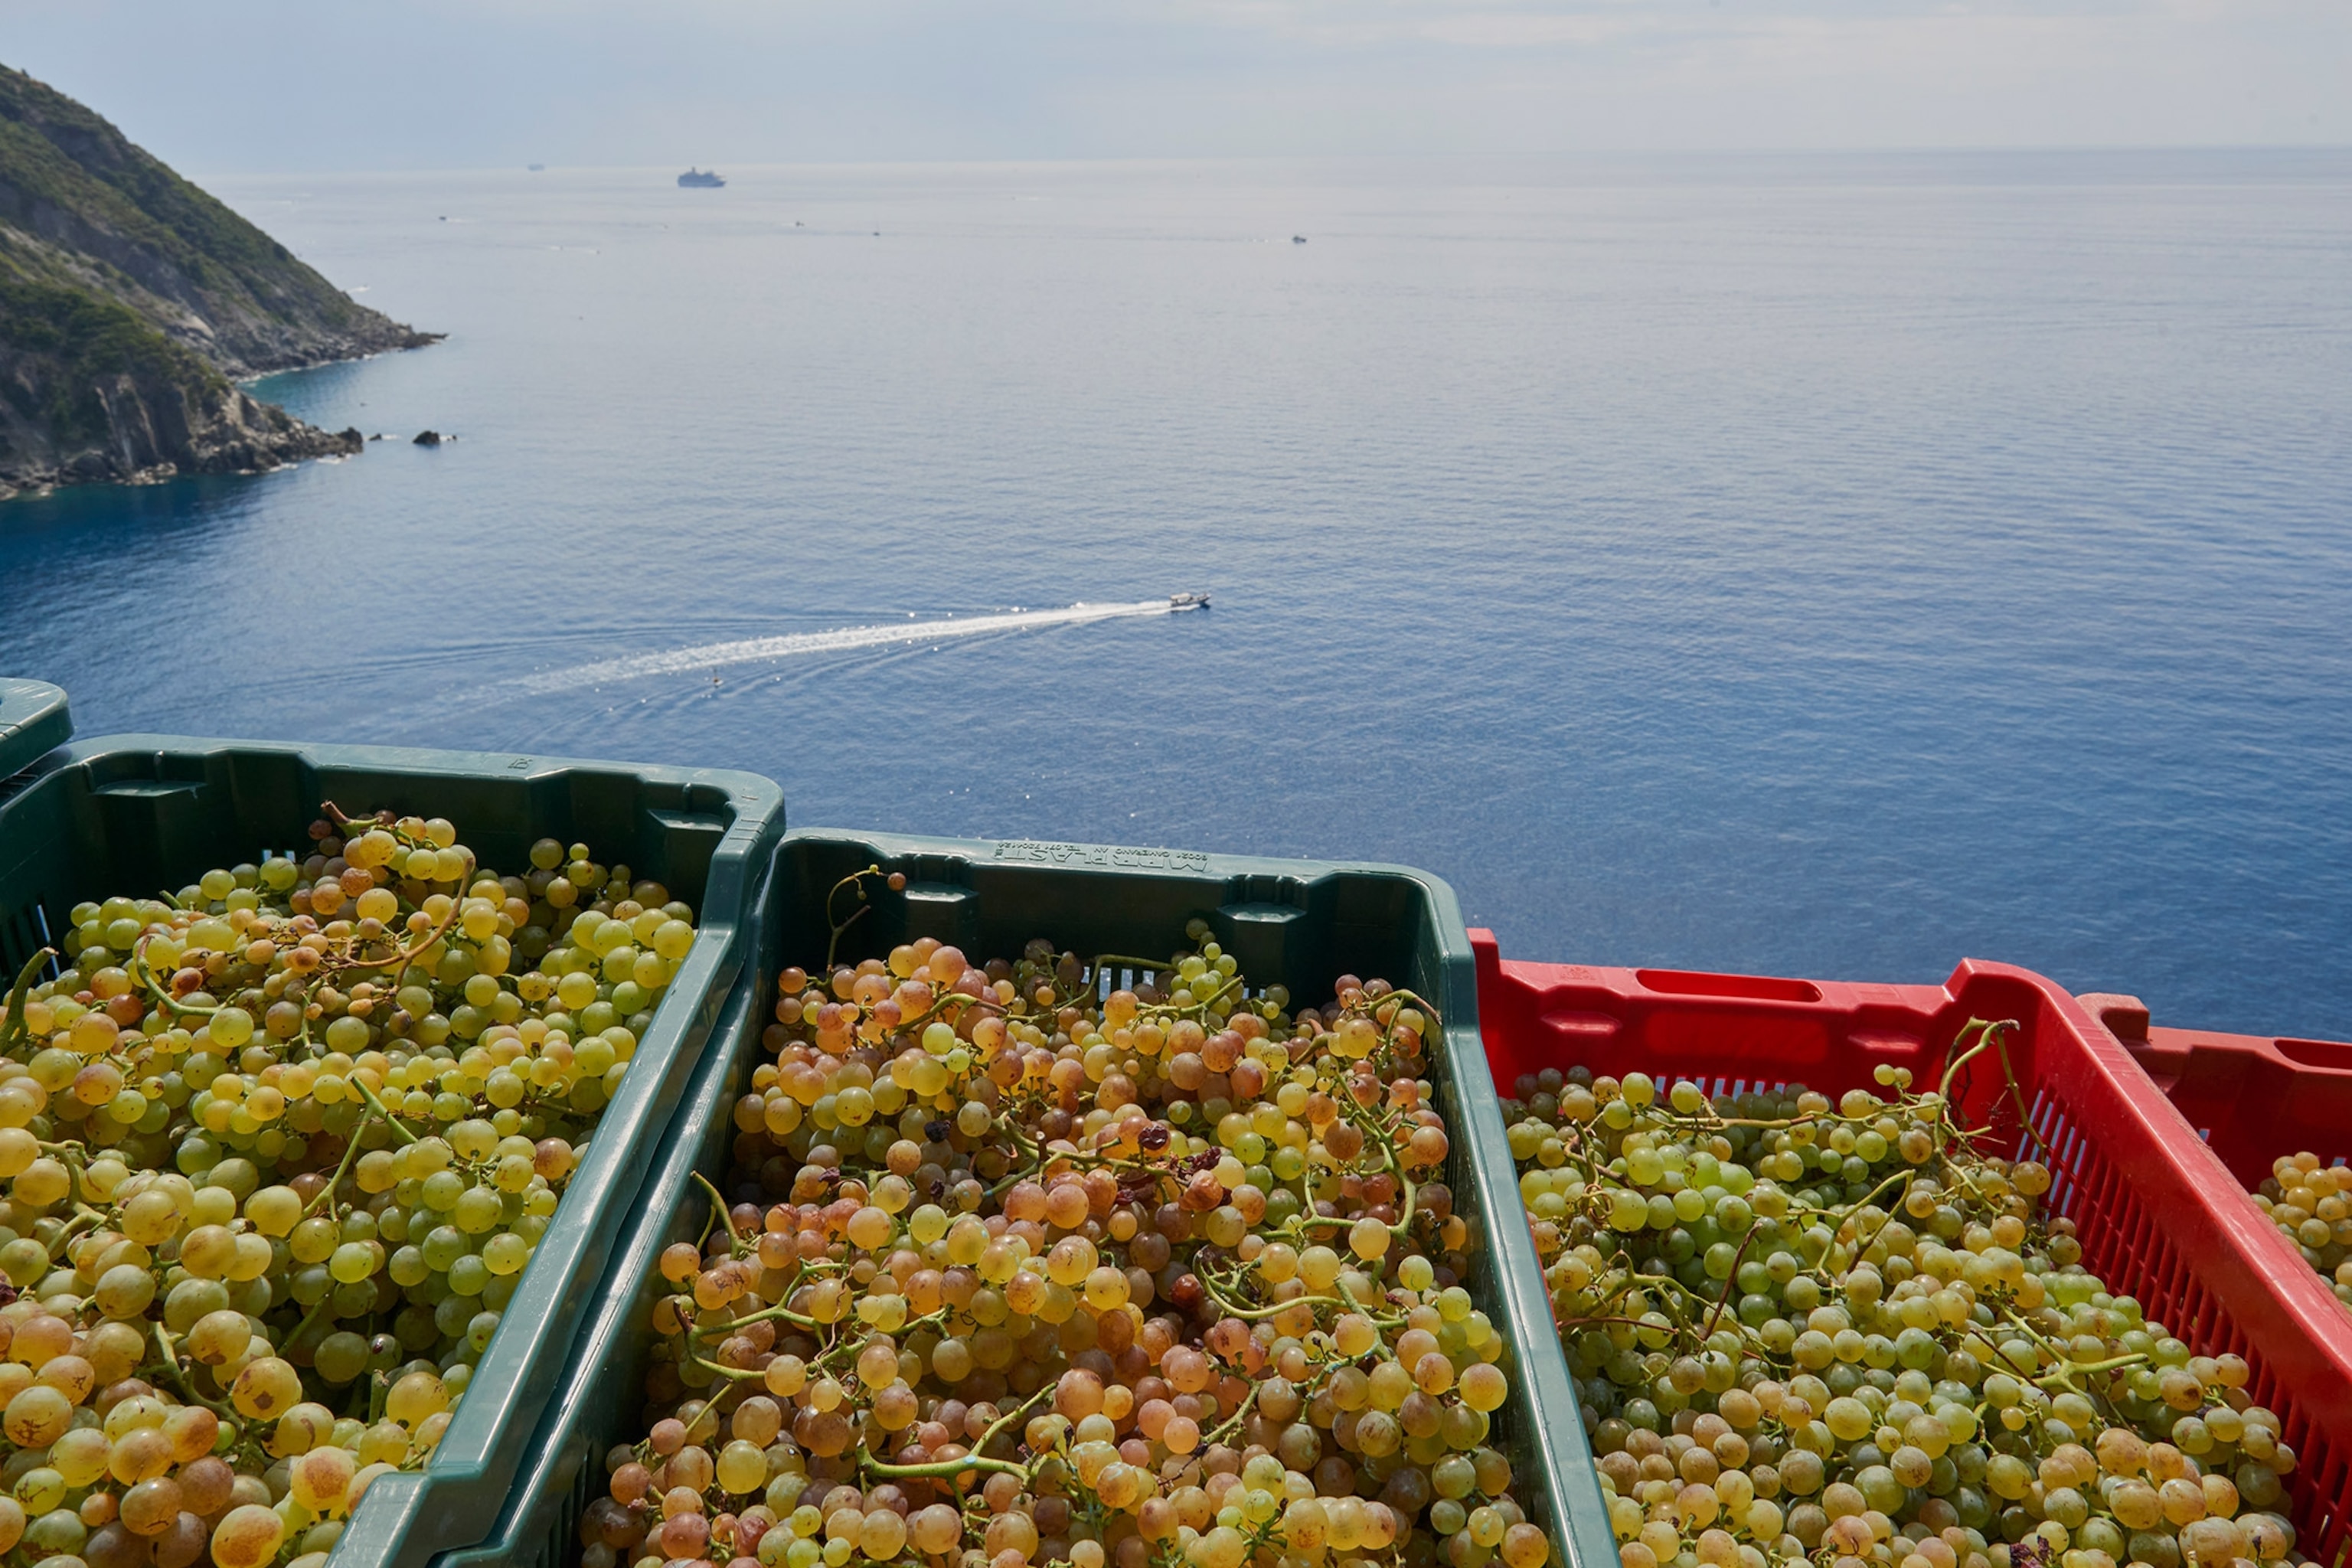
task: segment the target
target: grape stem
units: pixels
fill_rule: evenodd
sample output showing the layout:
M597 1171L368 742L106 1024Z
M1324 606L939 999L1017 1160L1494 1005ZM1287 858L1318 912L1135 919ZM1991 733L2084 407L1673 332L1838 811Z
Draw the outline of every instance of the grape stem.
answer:
M1024 1167L1009 1173L991 1189L990 1196L999 1196L1021 1181L1041 1173L1043 1168L1042 1147L1033 1144L1024 1137L1016 1124L1009 1119L1000 1118L992 1130L1009 1137L1023 1158L1030 1163Z
M2056 1344L2004 1305L2000 1313L2005 1320L2058 1363L2048 1373L2028 1379L2046 1391L2054 1384L2072 1393L2084 1393L2074 1382L2074 1375L2111 1372L2147 1362L2148 1357L2142 1352L2089 1363L2075 1363L2064 1349Z
M187 1397L212 1410L217 1415L234 1421L237 1415L232 1407L205 1397L194 1388L177 1357L165 1325L159 1321L153 1324L153 1336L170 1377Z
M10 992L5 1020L0 1020L0 1052L12 1050L24 1040L29 1030L24 1017L26 998L43 963L55 955L55 950L45 946L34 953L22 967Z
M1579 1327L1604 1324L1614 1324L1625 1326L1634 1330L1654 1332L1668 1332L1656 1324L1641 1320L1612 1315L1580 1317L1570 1320L1567 1326Z
M333 973L337 974L362 970L380 970L396 963L398 967L387 979L387 985L396 990L407 969L416 959L443 939L457 918L461 905L460 899L452 897L442 919L411 946L395 948L394 952L382 959L362 959L346 954L333 963Z
M78 1234L101 1220L103 1215L85 1206L82 1211L68 1220L48 1245L49 1257L53 1262L59 1257L61 1251Z
M360 818L354 818L349 816L332 800L321 800L321 809L338 829L345 829L362 824L371 830L380 826L392 831L392 825L384 821L381 815ZM344 836L347 839L352 836L345 832Z
M864 878L882 875L880 865L875 864L843 878L829 889L825 904L826 917L831 929L824 968L829 973L835 970L838 940L856 920L870 910L872 906L866 894L863 884ZM844 887L855 889L859 900L858 907L845 919L836 921L834 918L834 902Z
M1174 1173L1167 1166L1095 1151L1033 1147L1012 1122L1001 1121L993 1130L1007 1134L1029 1163L1008 1173L991 1188L989 1196L999 1196L1022 1181L1042 1177L1052 1166L1066 1162L1076 1167L1121 1169L1173 1180Z
M692 1177L710 1196L713 1213L726 1229L730 1243L730 1256L741 1257L742 1238L736 1229L725 1200L718 1188L697 1171Z
M1832 1235L1834 1247L1836 1231L1842 1231L1865 1208L1873 1205L1877 1196L1897 1183L1908 1184L1911 1173L1909 1170L1898 1170L1889 1174L1855 1203L1835 1209L1811 1211L1824 1219L1832 1215L1838 1216L1839 1224ZM1895 1219L1895 1212L1890 1210L1872 1235L1868 1242L1857 1242L1854 1247L1854 1258L1859 1258ZM1818 1265L1808 1272L1821 1277L1825 1283L1831 1283L1826 1265Z
M713 1329L730 1329L761 1321L785 1321L811 1330L821 1330L828 1326L811 1317L791 1310L780 1303L742 1317L729 1320L723 1323L709 1325ZM693 1331L701 1333L702 1330L698 1325Z
M1196 1015L1205 1015L1208 1009L1243 984L1242 976L1237 973L1209 996L1182 1006L1162 1006L1159 1010L1169 1016L1186 1016Z
M371 1426L382 1419L388 1398L391 1383L387 1371L379 1369L371 1373L369 1379L369 1407L368 1423Z
M286 1342L289 1349L313 1324L329 1305L333 1293L331 1287L308 1311Z
M331 1202L342 1178L348 1172L359 1149L361 1137L369 1120L376 1112L372 1109L363 1113L351 1131L341 1160L329 1183L303 1209L301 1218L307 1219L323 1203ZM373 1098L371 1094L369 1098L373 1105Z
M1359 1301L1342 1279L1335 1279L1334 1287L1348 1308L1373 1322L1376 1326L1395 1329L1402 1329L1409 1320L1403 1315L1378 1316Z
M152 937L142 937L131 954L132 971L152 994L160 1004L175 1016L210 1016L221 1011L220 1004L209 1008L192 1006L183 1003L157 980L144 955L147 945Z
M1976 1043L1949 1061L1939 1085L1938 1094L1943 1109L1948 1110L1952 1102L1952 1085L1968 1063L1989 1047L1994 1037L1994 1031L2000 1027L2015 1026L1995 1026L1983 1019L1972 1019L1956 1035L1952 1049L1958 1052L1962 1041L1967 1040L1971 1030L1979 1031Z
M1254 1321L1270 1319L1295 1305L1328 1306L1345 1310L1362 1310L1353 1299L1325 1295L1301 1296L1285 1301L1254 1307L1226 1292L1239 1283L1221 1280L1213 1272L1203 1271L1195 1276L1229 1316Z
M1054 1392L1058 1384L1048 1381L1020 1406L1001 1415L981 1436L969 1454L959 1458L914 1465L895 1465L871 1458L861 1448L859 1468L891 1479L942 1479L955 1477L971 1470L1009 1474L1026 1480L1030 1478L1030 1467L1014 1462L983 1457L980 1451Z
M1711 1339L1717 1324L1737 1288L1737 1274L1738 1268L1757 1233L1752 1226L1744 1237L1729 1268L1725 1276L1724 1290L1702 1331L1702 1339Z
M1995 1042L2011 1099L2018 1110L2021 1136L2031 1138L2045 1157L2051 1156L2051 1151L2040 1133L2032 1126L2030 1112L2019 1084L2003 1038L1996 1032ZM1996 1028L2014 1028L2015 1025L2011 1023Z
M730 1368L711 1361L696 1352L689 1352L690 1359L697 1364L719 1375L738 1381L764 1380L764 1371L751 1369Z
M1244 1398L1231 1416L1202 1438L1202 1446L1215 1445L1240 1429L1255 1402L1264 1384L1253 1384Z
M1343 1097L1339 1101L1344 1117L1378 1140L1387 1171L1397 1178L1402 1189L1402 1203L1398 1220L1385 1228L1400 1238L1408 1238L1417 1203L1417 1185L1396 1159L1393 1140L1393 1130L1384 1125L1376 1115L1356 1115L1347 1110L1353 1101ZM1351 1226L1357 1222L1347 1216L1302 1214L1290 1222L1295 1233L1303 1235L1306 1227L1318 1225Z
M1976 1043L1948 1066L1939 1091L1939 1119L1948 1120L1952 1099L1950 1086L1965 1063L1990 1047L1996 1052L2002 1067L2006 1087L2018 1115L2021 1139L2031 1139L2046 1157L2050 1152L2046 1143L2032 1126L2030 1113L2007 1049L2005 1035L2021 1027L2016 1020L1991 1021L1973 1018L1955 1038L1953 1049L1958 1049L1959 1042L1968 1038L1970 1028L1980 1031Z
M374 1090L362 1079L355 1076L349 1080L359 1088L362 1096L377 1114L382 1116L389 1126L405 1143L414 1144L420 1141L418 1137L408 1130L384 1105ZM356 1127L353 1133L354 1143L359 1134Z
M706 1415L712 1418L714 1432L717 1425L719 1401L715 1398L705 1403L703 1407L687 1426L683 1440L689 1443L696 1441L696 1433ZM635 1446L635 1450L641 1461L654 1458L650 1436Z

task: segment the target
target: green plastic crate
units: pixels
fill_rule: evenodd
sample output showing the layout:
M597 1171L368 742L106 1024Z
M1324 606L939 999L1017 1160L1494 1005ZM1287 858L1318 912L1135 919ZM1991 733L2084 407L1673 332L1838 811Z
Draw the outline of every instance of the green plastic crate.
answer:
M302 833L327 798L352 811L384 808L454 820L486 865L523 867L530 844L542 836L589 842L600 856L660 880L696 907L700 933L605 1115L429 1468L380 1479L355 1512L334 1558L336 1568L425 1562L440 1550L481 1540L498 1518L527 1440L561 1377L593 1286L602 1278L642 1182L747 955L754 896L783 824L781 787L753 773L393 748L289 745L127 735L73 744L11 781L0 806L0 964L10 974L66 925L75 902L185 884L208 868L308 846Z
M447 1554L439 1568L552 1568L575 1562L574 1523L603 1486L607 1448L636 1437L657 1255L671 1241L698 1236L706 1207L693 1173L724 1174L734 1131L730 1108L760 1061L774 974L784 962L816 963L825 956L827 890L841 878L876 862L909 879L903 894L871 889L872 908L844 934L841 957L854 962L927 934L979 957L1011 956L1035 935L1076 951L1159 954L1181 945L1186 921L1202 916L1255 984L1285 984L1302 998L1321 998L1340 973L1378 975L1439 1001L1445 1027L1432 1063L1438 1106L1455 1133L1445 1176L1487 1262L1465 1285L1503 1331L1539 1354L1512 1356L1513 1395L1495 1422L1495 1442L1512 1460L1520 1503L1555 1541L1554 1563L1614 1568L1607 1529L1571 1537L1558 1478L1590 1468L1476 1026L1474 961L1454 892L1441 879L1407 868L1063 844L993 843L811 830L790 833L780 848L759 925L756 964L739 988L641 1197L643 1218L600 1287L563 1388L551 1404L497 1532L475 1549Z
M0 782L7 779L71 737L72 728L67 694L56 686L37 680L0 677Z

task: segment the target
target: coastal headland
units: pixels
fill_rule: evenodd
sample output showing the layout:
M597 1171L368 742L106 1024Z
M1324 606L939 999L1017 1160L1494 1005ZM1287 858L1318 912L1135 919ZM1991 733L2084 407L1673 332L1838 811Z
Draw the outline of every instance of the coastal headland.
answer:
M24 73L0 66L0 498L68 483L150 481L177 475L259 471L306 458L360 451L359 431L326 432L252 396L236 384L243 378L432 343L441 335L417 331L359 304L274 239L139 147L98 113Z

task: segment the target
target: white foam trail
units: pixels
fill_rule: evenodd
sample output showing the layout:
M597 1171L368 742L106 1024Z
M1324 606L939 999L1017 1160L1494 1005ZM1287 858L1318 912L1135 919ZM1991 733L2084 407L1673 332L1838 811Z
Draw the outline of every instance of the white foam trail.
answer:
M518 682L526 692L541 694L658 676L674 675L802 656L939 641L993 633L1171 614L1177 608L1166 597L1135 603L1079 604L1058 609L1022 611L971 617L908 622L736 640L614 659L530 675Z

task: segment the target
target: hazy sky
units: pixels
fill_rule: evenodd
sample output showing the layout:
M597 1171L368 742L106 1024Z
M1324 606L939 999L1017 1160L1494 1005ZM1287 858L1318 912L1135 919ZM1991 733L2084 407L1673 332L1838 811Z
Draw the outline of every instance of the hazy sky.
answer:
M2352 0L0 0L0 58L91 103L162 156L190 173L572 164L1703 148L2092 146L2352 143Z

